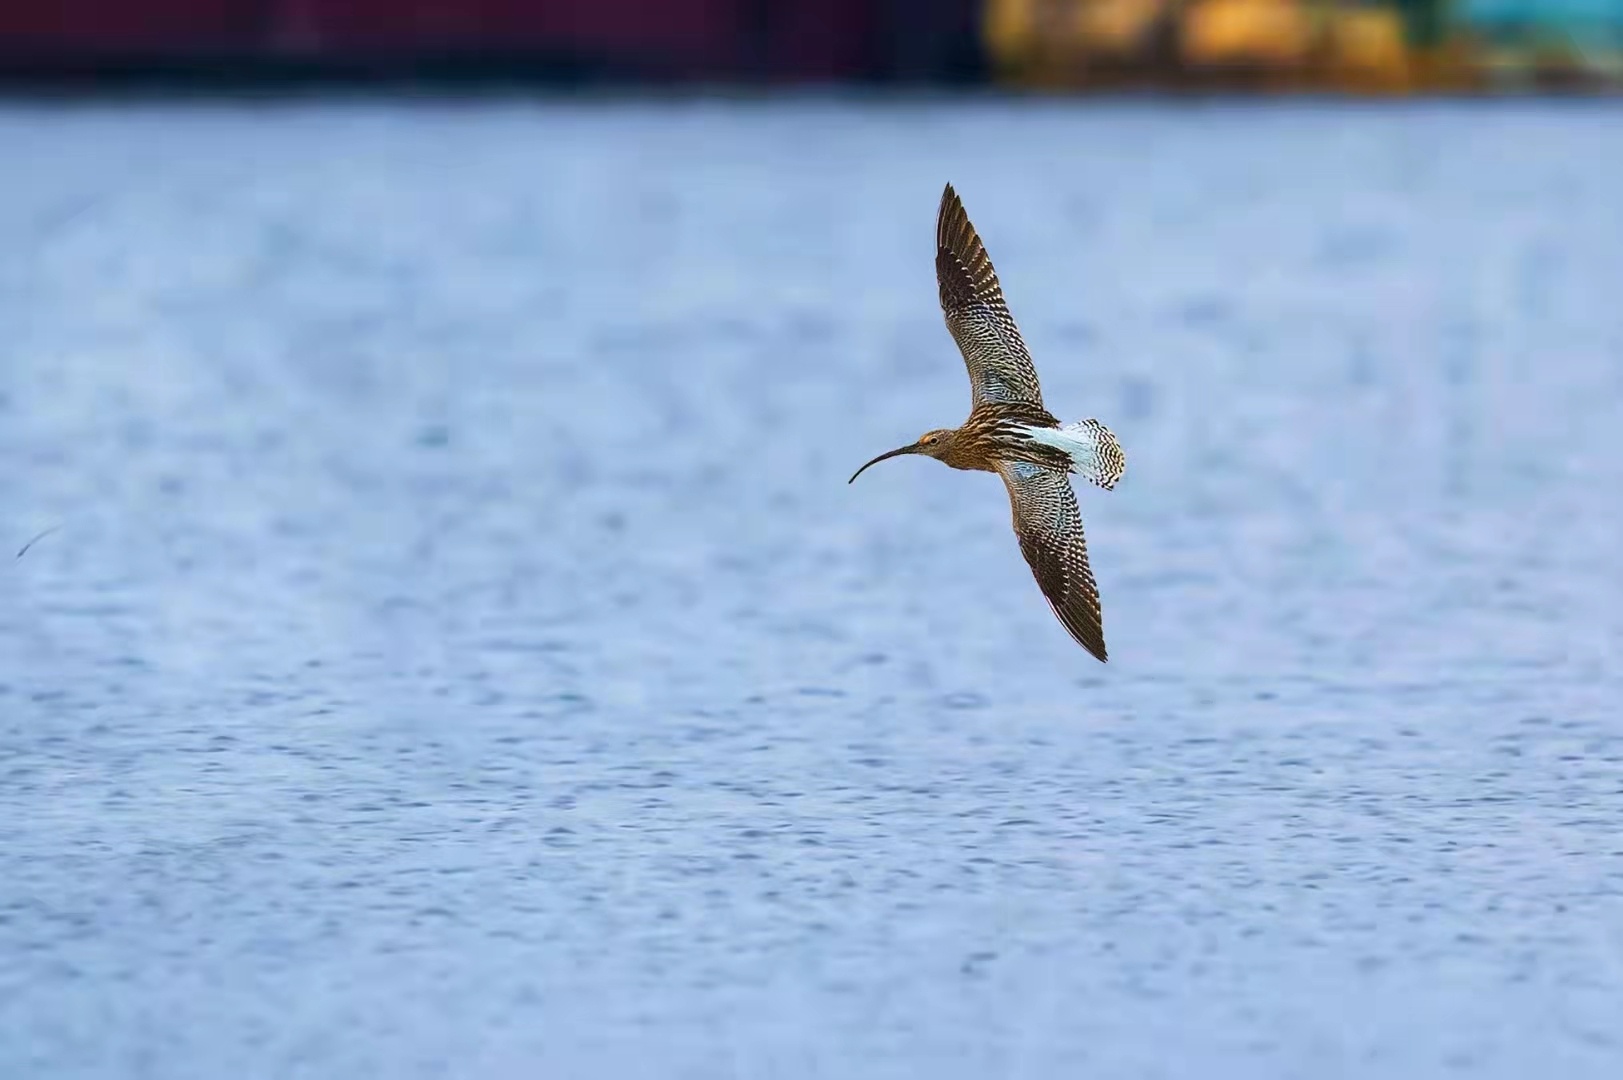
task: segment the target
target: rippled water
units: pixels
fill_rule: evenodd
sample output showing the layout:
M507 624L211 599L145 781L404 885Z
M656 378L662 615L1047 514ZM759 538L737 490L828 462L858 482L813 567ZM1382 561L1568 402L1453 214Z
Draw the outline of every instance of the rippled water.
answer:
M0 576L0 1075L59 1077L1064 1077L1609 1076L1623 1068L1623 422L1623 114L1605 107L1254 107L804 103L8 107L0 111L1 539L63 525ZM986 238L1059 415L1102 417L1128 448L1128 477L1115 492L1081 491L1113 660L1092 662L1050 616L1018 553L998 480L907 457L844 484L862 460L964 415L968 387L935 305L930 242L936 197L952 179Z

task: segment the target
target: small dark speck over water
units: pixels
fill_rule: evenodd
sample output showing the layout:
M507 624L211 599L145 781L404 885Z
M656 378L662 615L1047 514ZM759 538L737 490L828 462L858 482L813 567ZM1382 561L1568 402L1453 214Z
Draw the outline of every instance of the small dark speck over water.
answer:
M940 1077L1617 1077L1623 1074L1623 308L1623 115L1597 106L1269 107L807 102L5 106L0 224L0 495L11 545L67 522L0 575L0 1077ZM857 463L966 413L969 388L935 302L932 215L949 179L975 216L1059 416L1105 420L1128 451L1116 491L1080 490L1113 661L1092 661L1050 616L1017 549L999 482L906 457L846 486Z

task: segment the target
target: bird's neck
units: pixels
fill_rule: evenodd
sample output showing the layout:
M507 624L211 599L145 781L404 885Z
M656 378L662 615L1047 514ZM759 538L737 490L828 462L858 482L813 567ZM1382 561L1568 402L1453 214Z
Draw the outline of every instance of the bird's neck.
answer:
M939 459L945 464L955 469L977 471L995 471L994 448L982 443L971 435L956 440L939 454Z

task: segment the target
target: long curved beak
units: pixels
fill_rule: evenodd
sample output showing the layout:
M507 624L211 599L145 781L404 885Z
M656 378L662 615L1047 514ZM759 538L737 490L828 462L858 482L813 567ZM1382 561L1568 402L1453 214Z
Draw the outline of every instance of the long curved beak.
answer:
M897 456L921 452L919 445L915 443L886 452L874 458L865 464L848 480L848 484L853 482L864 471L871 466L883 460Z

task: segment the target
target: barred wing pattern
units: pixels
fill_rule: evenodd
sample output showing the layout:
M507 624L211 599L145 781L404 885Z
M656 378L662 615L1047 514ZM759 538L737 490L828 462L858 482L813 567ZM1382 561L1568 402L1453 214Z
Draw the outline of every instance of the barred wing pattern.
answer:
M972 385L973 403L977 406L990 403L1024 403L1042 407L1040 385L1031 357L1005 302L995 269L955 190L949 183L944 190L938 214L936 266L940 299L946 323L965 360Z
M1015 530L1023 554L1052 610L1074 639L1103 663L1107 658L1097 586L1090 567L1078 503L1066 472L1021 461L1002 461L997 466L1009 492Z

